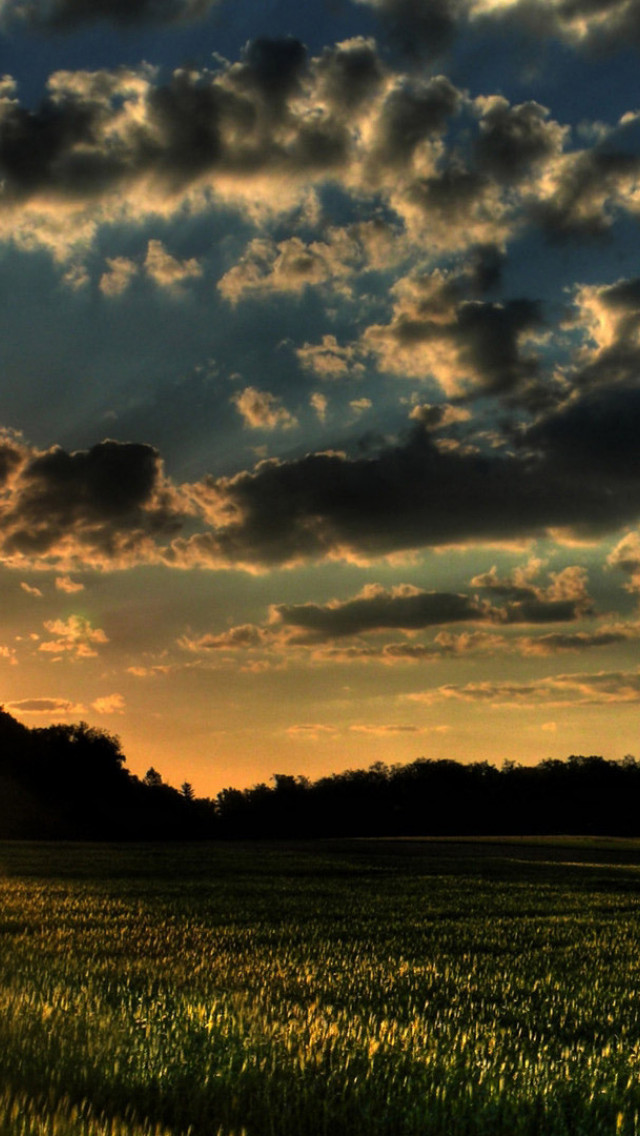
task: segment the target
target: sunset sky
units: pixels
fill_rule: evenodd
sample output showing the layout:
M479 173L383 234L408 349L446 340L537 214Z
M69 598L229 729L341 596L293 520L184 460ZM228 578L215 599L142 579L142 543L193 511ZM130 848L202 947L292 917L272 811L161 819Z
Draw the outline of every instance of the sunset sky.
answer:
M2 486L0 533L0 700L28 726L81 719L119 734L132 772L155 766L173 785L189 779L200 796L269 779L275 771L309 775L423 757L528 762L575 753L640 754L640 162L640 0L262 0L0 0L0 475Z

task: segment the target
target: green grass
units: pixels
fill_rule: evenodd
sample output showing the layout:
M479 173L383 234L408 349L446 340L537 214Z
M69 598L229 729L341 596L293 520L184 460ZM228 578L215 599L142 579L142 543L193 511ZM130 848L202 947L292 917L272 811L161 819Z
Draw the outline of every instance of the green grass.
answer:
M358 841L276 846L106 846L0 844L0 1136L367 1136L636 1136L640 1131L640 850L635 842Z

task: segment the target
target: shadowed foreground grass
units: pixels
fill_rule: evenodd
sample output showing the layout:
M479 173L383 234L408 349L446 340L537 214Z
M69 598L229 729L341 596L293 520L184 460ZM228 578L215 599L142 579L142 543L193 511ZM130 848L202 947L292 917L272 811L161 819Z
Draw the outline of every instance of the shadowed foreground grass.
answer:
M640 1132L640 848L635 842L538 842L357 841L278 846L117 846L0 844L0 1136L433 1136L631 1136Z

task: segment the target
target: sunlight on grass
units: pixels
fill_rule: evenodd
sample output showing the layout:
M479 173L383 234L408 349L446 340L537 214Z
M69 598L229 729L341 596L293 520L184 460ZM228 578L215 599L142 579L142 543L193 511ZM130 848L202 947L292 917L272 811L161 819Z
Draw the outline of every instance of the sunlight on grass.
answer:
M612 865L604 883L589 865L572 866L490 861L493 877L485 880L469 854L453 868L443 854L399 860L385 851L334 852L320 847L297 861L271 849L211 851L207 873L179 875L181 849L175 849L172 876L141 864L139 874L117 877L118 851L113 851L114 878L44 878L36 876L5 876L0 882L0 1131L3 1136L319 1136L575 1136L633 1136L640 1131L639 894L630 875Z

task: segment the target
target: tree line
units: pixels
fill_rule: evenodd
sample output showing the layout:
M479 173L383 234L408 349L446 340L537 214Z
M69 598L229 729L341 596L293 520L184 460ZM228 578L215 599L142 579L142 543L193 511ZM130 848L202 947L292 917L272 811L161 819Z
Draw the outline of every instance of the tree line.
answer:
M617 762L595 755L543 760L530 766L508 761L499 768L487 762L419 759L407 764L374 763L368 769L348 770L312 781L304 777L278 773L270 781L245 789L225 788L214 798L197 798L189 782L175 789L152 767L142 779L128 771L118 736L83 723L29 729L0 707L0 838L126 840L303 838L308 837L567 834L640 835L640 762L630 755Z

